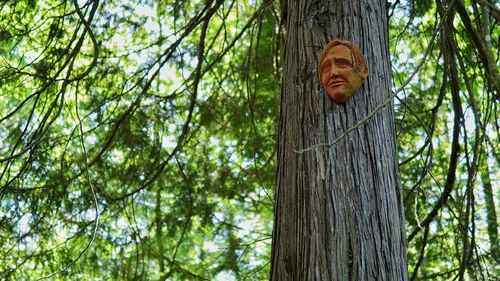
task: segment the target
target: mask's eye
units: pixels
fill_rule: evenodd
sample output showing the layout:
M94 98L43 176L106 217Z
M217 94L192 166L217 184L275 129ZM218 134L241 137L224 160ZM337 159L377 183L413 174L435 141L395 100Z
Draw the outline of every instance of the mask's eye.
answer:
M349 60L345 59L336 59L335 61L335 65L338 67L344 68L353 67L352 63Z
M329 61L327 61L322 64L320 70L321 68L321 73L325 73L330 71L331 69L331 62Z

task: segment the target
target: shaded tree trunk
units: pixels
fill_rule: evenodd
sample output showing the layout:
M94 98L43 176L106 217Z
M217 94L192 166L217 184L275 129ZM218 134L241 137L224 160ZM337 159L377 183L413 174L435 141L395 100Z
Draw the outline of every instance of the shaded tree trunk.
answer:
M492 186L490 175L486 158L488 154L485 148L484 151L484 157L481 158L481 164L480 175L482 183L485 202L487 219L487 226L488 234L490 245L490 251L493 258L496 262L500 262L500 248L498 244L498 226L494 200L495 196Z
M331 142L366 116L390 96L390 62L388 50L388 31L385 1L362 0L358 1L344 0L333 1L321 0L288 0L287 33L285 52L284 78L282 87L276 199L271 268L271 280L297 281L314 280L407 280L406 242L396 148L393 106L389 106L353 131L332 147L321 146L301 153L296 151L320 144ZM369 71L369 75L362 88L347 104L335 104L321 87L316 72L316 62L323 46L334 38L353 41L364 53Z

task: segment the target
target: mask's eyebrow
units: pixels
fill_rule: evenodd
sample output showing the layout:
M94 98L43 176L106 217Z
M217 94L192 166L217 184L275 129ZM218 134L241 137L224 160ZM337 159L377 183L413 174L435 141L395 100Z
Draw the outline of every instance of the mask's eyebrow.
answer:
M331 65L331 61L326 59L324 60L323 61L320 65L319 68L322 69L324 65L327 65L325 64L330 63Z
M347 63L352 65L352 62L345 58L341 57L339 58L334 58L334 61L337 63Z

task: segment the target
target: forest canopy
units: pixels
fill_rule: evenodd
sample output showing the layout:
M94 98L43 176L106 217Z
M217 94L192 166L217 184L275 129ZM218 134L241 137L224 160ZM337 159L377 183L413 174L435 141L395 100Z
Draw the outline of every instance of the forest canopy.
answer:
M281 80L287 17L284 1L227 0L184 1L144 0L108 1L103 0L0 0L0 221L0 280L266 280L269 276ZM500 31L500 10L493 0L397 1L387 3L387 12L400 174L402 182L408 245L409 274L412 280L494 280L500 276L499 262L498 219L500 169L498 104L500 92L499 57ZM328 6L311 5L311 16Z

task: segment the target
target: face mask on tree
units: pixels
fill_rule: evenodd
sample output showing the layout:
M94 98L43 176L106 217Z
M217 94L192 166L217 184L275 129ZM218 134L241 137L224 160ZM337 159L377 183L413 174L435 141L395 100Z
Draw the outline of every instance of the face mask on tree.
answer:
M335 39L326 45L320 56L318 66L318 73L321 84L331 98L338 103L344 103L352 97L361 86L364 80L368 75L368 70L366 66L365 61L360 49L351 42Z

